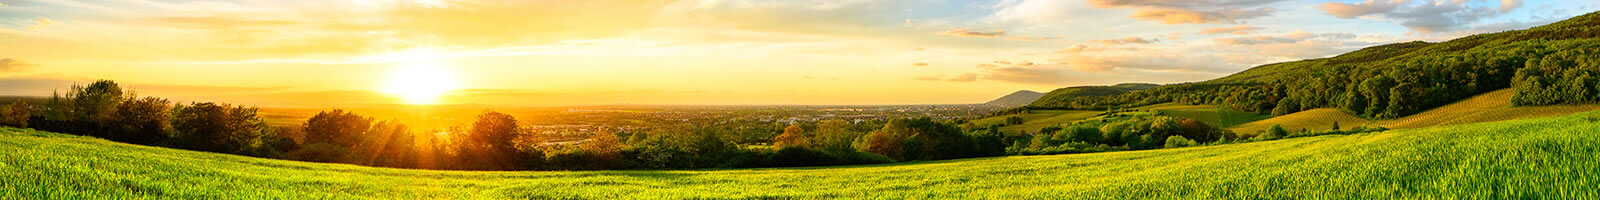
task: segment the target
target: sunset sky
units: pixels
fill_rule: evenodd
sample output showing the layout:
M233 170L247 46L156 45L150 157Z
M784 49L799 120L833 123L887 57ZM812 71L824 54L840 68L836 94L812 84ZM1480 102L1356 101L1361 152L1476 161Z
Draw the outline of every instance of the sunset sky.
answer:
M449 0L386 1L382 0L234 1L0 0L0 95L49 95L52 90L100 79L116 80L142 94L186 101L219 101L267 106L313 106L379 104L480 104L534 106L622 104L935 104L983 102L1017 90L1047 91L1066 86L1131 82L1172 83L1207 80L1268 63L1329 56L1379 44L1417 40L1436 41L1473 34L1527 28L1598 10L1600 2L1589 0L1524 1L1518 0L1383 0L1349 1L1240 0L1061 0L1057 1L977 0L680 0L459 1Z

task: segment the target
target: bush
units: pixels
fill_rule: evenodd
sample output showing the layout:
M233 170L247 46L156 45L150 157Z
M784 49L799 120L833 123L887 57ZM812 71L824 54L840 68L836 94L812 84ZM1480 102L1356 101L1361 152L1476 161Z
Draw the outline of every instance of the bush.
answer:
M287 153L286 157L293 160L316 162L323 162L330 163L347 161L347 157L351 152L346 148L330 144L321 143L312 144L306 145L296 150Z
M1189 139L1182 136L1178 136L1169 136L1166 140L1164 147L1167 148L1174 148L1194 146L1197 145L1197 142Z
M1288 131L1278 125L1274 125L1255 138L1255 139L1260 140L1272 140L1281 138L1288 135Z

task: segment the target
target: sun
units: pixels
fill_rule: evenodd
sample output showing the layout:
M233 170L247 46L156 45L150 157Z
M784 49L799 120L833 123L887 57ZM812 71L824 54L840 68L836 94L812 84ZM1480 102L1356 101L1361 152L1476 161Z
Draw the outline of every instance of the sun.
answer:
M460 88L460 82L449 68L432 61L413 61L397 65L390 73L382 91L398 98L405 104L416 105L431 105L440 103L440 97Z

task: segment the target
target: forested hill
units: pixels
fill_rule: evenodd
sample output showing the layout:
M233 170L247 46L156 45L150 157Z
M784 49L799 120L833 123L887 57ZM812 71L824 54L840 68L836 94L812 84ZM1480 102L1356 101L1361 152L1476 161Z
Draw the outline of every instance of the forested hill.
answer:
M1229 76L1203 82L1171 85L1114 95L1052 98L1048 95L1029 105L1029 109L1084 109L1095 110L1132 107L1170 102L1224 106L1248 112L1279 115L1317 108L1340 108L1366 117L1383 119L1409 115L1485 92L1508 88L1515 88L1514 105L1580 104L1600 102L1600 50L1600 11L1529 29L1475 35L1438 43L1412 42L1375 46L1333 57L1263 65Z
M1033 102L1036 104L1039 102L1052 102L1059 101L1081 97L1104 96L1117 95L1135 91L1158 87L1161 85L1142 83L1124 83L1110 86L1078 86L1062 88L1054 90L1044 95Z

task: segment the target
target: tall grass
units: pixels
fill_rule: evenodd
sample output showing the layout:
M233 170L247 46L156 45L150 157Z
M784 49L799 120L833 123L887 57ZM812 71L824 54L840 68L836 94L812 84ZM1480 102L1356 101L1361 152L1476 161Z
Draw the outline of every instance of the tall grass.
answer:
M1204 147L1046 156L1020 156L861 166L761 169L658 171L502 172L469 172L391 169L275 160L120 144L103 140L16 129L0 129L0 199L104 198L109 197L209 199L439 199L566 198L606 199L655 198L1013 198L1098 199L1320 198L1347 199L1439 198L1448 199L1586 199L1600 195L1600 111L1567 116L1346 135L1333 135Z

